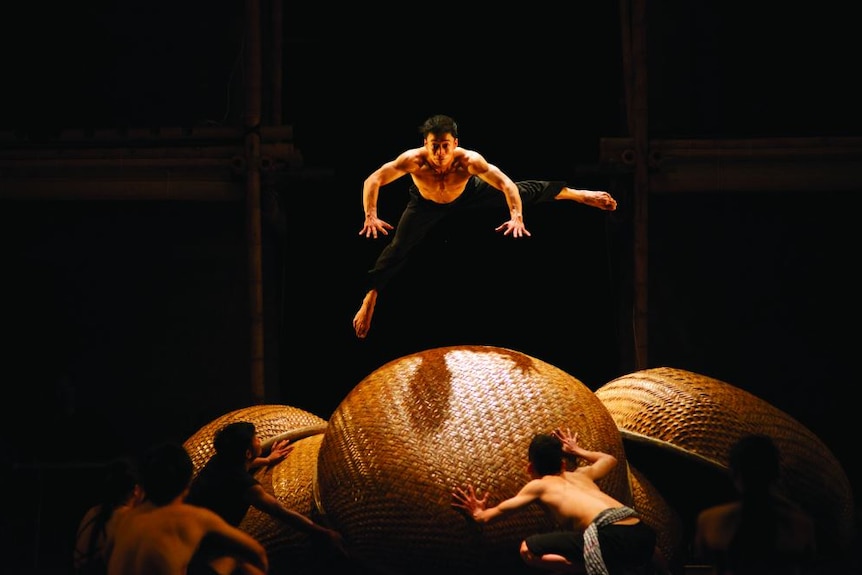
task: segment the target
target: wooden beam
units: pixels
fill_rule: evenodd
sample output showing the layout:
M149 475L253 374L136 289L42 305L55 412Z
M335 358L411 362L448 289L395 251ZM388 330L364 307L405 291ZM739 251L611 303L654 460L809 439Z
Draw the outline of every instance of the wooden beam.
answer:
M68 130L50 138L36 139L6 132L0 133L0 199L38 200L49 199L78 200L163 200L236 201L246 198L248 159L244 132L238 129L222 128L187 130L167 127L154 130L110 130L98 131ZM262 172L270 176L277 172L302 173L303 157L292 141L283 139L292 137L292 128L287 125L260 128L261 141L259 158L255 160Z
M652 139L649 146L649 189L651 193L692 193L703 192L862 191L862 137L812 137L807 138L699 139ZM629 138L602 138L600 142L600 164L603 169L618 172L634 172L635 156L633 139Z
M632 333L631 346L634 363L628 369L644 369L649 367L648 312L648 205L649 186L648 161L650 152L648 100L648 81L646 19L646 0L620 0L622 50L624 65L624 87L626 124L630 137L625 140L632 146L627 151L626 158L630 160L633 191L633 209L632 283L631 320ZM622 357L626 357L628 344L623 344ZM628 333L627 327L623 326L624 333Z
M248 285L249 289L250 349L250 390L252 401L257 404L266 403L265 370L264 321L263 312L261 192L261 136L258 129L262 122L261 85L262 81L260 0L246 0L245 5L247 40L245 48L246 65L245 92L246 97L244 119L246 157L249 165L246 174L246 201L249 272Z
M245 187L243 182L230 181L226 179L208 179L163 175L163 177L149 179L138 177L128 179L114 178L105 178L101 179L61 177L56 178L44 177L31 177L0 180L0 199L36 200L113 201L121 200L140 201L148 200L169 201L242 201L245 196Z

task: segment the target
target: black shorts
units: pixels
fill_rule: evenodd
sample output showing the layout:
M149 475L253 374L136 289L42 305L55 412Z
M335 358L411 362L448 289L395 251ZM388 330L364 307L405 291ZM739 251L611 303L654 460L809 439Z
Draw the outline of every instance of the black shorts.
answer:
M598 538L603 558L609 569L616 565L645 565L651 561L656 543L656 536L654 531L642 521L632 525L618 524L607 525L598 529ZM537 556L548 554L559 554L575 564L583 564L583 532L559 531L532 535L526 538L525 542L530 552Z

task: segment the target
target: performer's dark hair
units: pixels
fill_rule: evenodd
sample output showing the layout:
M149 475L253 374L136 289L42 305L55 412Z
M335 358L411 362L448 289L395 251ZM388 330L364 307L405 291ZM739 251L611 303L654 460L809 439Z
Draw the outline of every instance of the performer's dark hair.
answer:
M453 137L458 138L458 126L454 119L446 115L438 114L427 119L419 129L423 138L431 134L439 137L450 133Z
M549 434L536 434L531 441L528 450L528 457L533 466L534 471L539 475L552 475L560 473L563 457L562 442L556 436Z
M245 459L247 450L250 449L256 432L255 424L245 421L236 421L228 424L219 430L214 437L214 447L216 452L220 457L237 461L244 461Z
M141 482L146 498L150 500L157 505L165 505L182 493L190 483L194 471L194 467L190 457L182 445L171 442L164 442L151 447L144 455L140 468Z

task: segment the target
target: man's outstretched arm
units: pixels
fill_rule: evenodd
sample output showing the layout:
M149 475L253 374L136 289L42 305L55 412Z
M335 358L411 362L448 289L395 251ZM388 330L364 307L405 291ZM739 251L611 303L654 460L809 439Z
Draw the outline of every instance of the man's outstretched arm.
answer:
M479 154L471 151L466 158L468 172L478 177L503 193L510 212L510 218L495 230L503 231L504 235L511 235L516 238L531 235L525 226L523 216L523 205L517 185L501 170L495 165L489 163Z
M365 219L359 234L368 238L372 237L376 239L379 234L388 235L389 230L393 229L392 225L378 218L377 213L378 200L380 188L409 173L415 164L416 150L409 150L401 154L395 159L385 163L366 178L363 184L362 200Z

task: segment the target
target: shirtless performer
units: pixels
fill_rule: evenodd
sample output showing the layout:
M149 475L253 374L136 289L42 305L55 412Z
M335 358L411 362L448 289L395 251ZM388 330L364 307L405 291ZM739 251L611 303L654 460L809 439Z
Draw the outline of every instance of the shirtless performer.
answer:
M213 511L183 502L191 482L194 469L192 461L182 445L168 442L153 446L146 454L141 466L141 483L146 497L142 503L121 513L117 519L115 528L108 542L108 562L107 575L225 575L233 574L264 575L270 566L265 548L251 535L229 524ZM197 551L204 540L219 548L224 553L208 558L207 563L194 561Z
M693 551L696 557L712 566L711 575L796 575L820 573L815 525L810 515L794 501L788 499L780 493L781 459L779 448L769 435L753 434L743 436L731 447L728 458L730 477L739 494L738 500L720 504L701 510L696 519Z
M602 452L586 450L577 444L577 436L557 428L552 434L536 434L530 444L528 471L532 479L514 496L492 507L487 507L488 493L481 498L472 485L455 488L453 507L464 509L472 520L483 524L536 502L550 510L562 530L528 536L521 544L520 553L524 562L529 566L561 573L586 573L590 575L614 574L625 568L655 566L658 555L655 532L638 518L636 512L602 491L595 482L607 474L618 463L614 456ZM583 458L588 464L568 471L566 467L567 454Z
M413 183L409 189L410 197L391 242L383 249L374 266L368 273L368 290L359 309L352 320L357 338L365 338L368 333L379 292L405 263L409 253L427 234L435 224L454 211L478 207L503 207L503 198L511 216L495 230L516 238L531 235L524 225L523 206L551 200L570 200L611 212L617 208L617 201L607 192L569 188L562 182L531 180L514 182L496 166L489 163L477 152L459 147L457 124L452 118L444 115L434 115L421 126L424 146L405 151L396 158L384 164L365 179L363 189L364 224L358 235L376 239L379 234L388 235L393 226L377 216L379 189L409 173Z

